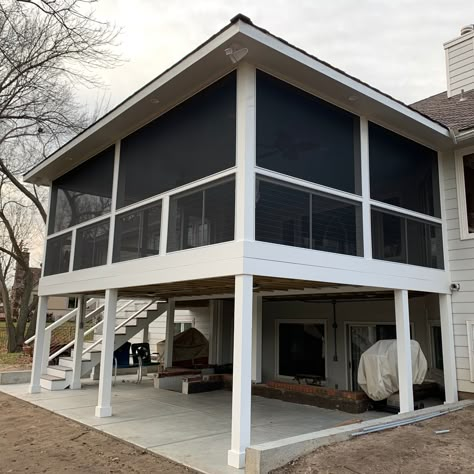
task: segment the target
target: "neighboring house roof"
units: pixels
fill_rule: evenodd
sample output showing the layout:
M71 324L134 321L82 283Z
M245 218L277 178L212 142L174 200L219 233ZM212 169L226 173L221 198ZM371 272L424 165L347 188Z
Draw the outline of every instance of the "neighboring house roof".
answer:
M447 92L443 92L411 104L411 107L439 122L455 131L461 131L474 128L474 90L451 97L447 97Z

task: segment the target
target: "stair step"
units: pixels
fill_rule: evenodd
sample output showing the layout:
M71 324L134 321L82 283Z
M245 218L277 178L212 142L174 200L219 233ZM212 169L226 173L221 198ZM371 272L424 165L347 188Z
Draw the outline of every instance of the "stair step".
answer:
M52 375L46 374L42 374L41 377L42 379L52 381L63 381L67 380L63 377L60 377Z
M65 371L65 372L74 370L71 367L58 365L50 365L52 366L48 366L48 368L59 370Z

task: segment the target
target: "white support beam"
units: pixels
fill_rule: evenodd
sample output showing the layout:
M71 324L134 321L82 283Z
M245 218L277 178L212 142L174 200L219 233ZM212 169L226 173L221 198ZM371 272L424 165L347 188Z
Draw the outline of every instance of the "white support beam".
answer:
M458 393L455 355L454 334L452 312L451 295L445 294L439 294L440 320L441 328L444 375L445 393L445 403L452 403L458 401Z
M231 448L228 452L228 465L237 468L243 468L245 464L245 450L250 445L251 427L251 392L252 362L251 358L252 346L252 317L253 295L253 275L236 275L235 280L235 300L234 333L233 372L232 407Z
M78 310L76 316L75 335L74 348L72 381L70 387L71 390L77 390L81 389L82 356L84 337L84 329L86 310L86 301L84 296L80 296L78 299Z
M159 250L159 255L166 255L167 251L168 232L169 214L170 197L167 195L162 198L162 200L160 233Z
M237 69L236 148L236 190L235 203L236 207L235 218L235 240L255 240L255 174L256 152L256 67L247 63L240 63Z
M410 333L408 290L394 290L395 304L396 327L397 343L398 372L399 386L400 413L406 413L414 410L413 384L412 369L412 357Z
M363 200L362 201L362 218L363 240L363 255L365 259L372 259L372 242L370 192L370 178L369 153L368 119L364 117L360 117L360 151L361 191Z
M167 314L166 319L166 333L164 355L164 368L172 367L173 363L173 356L174 334L175 305L175 300L171 297L168 302Z
M95 412L95 417L108 417L112 415L111 398L112 383L113 361L114 344L117 301L117 297L118 293L117 289L107 289L105 293L105 298L104 319L102 331L103 340L102 341L101 354L98 403Z
M42 358L41 369L41 373L45 374L47 370L47 368L49 364L49 358L50 354L51 342L52 331L50 330L45 330L44 334L43 349Z
M119 178L120 154L121 143L119 139L115 144L114 155L114 162L113 175L112 190L111 211L111 215L109 227L109 236L107 252L107 264L111 264L113 260L114 243L115 231L115 214L117 205Z
M41 390L40 381L42 372L44 345L46 320L48 301L48 297L40 296L38 302L36 325L36 335L34 345L34 352L33 357L31 379L29 389L29 393L39 393Z
M254 294L253 300L252 343L252 381L255 383L262 383L262 297Z

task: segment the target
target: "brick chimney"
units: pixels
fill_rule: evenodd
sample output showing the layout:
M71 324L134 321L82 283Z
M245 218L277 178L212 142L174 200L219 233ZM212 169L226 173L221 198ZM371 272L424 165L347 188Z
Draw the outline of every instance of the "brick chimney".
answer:
M474 24L462 27L460 36L444 44L446 58L447 74L447 93L449 98L462 93L462 91L467 92L474 89Z

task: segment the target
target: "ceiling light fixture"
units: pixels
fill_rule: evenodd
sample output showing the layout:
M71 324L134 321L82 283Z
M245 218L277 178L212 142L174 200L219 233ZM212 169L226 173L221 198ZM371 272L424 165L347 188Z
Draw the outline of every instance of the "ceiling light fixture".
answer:
M234 64L238 62L244 58L248 53L248 48L243 48L237 49L234 47L230 47L225 49L225 53Z

